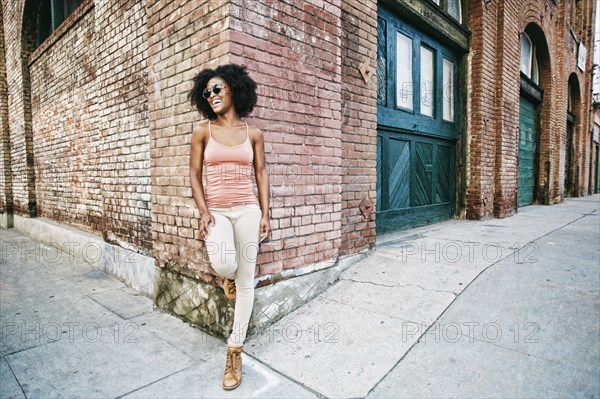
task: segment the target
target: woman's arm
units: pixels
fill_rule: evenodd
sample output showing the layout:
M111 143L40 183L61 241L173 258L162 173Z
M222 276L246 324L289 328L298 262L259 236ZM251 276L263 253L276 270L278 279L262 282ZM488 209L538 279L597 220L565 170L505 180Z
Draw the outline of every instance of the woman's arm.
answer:
M270 231L269 213L270 193L270 188L267 170L266 167L266 159L264 149L264 138L262 132L256 128L252 128L252 140L254 152L254 168L259 198L260 205L262 212L262 216L260 224L261 242L268 238Z
M208 209L206 204L202 182L204 144L206 135L206 125L204 124L196 128L192 134L190 153L190 161L189 174L193 197L200 212L200 223L199 227L200 231L200 237L203 241L206 238L208 225L212 222L214 225L214 219Z

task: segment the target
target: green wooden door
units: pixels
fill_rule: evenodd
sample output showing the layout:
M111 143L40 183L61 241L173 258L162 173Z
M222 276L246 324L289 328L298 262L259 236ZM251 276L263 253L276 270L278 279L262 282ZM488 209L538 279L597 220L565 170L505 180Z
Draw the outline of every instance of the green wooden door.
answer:
M413 25L401 20L393 13L381 5L378 9L378 55L377 76L378 80L377 151L377 234L414 227L448 219L453 215L455 192L455 145L458 129L456 110L457 54Z
M573 150L573 144L572 146L574 125L571 121L567 121L567 127L566 131L567 133L565 149L565 158L564 181L564 196L566 197L572 195L573 189L571 179L572 160L573 158L572 154Z
M532 101L521 95L520 102L519 129L519 145L518 178L518 207L529 205L533 203L535 196L536 167L535 166L537 146L537 122L535 105Z
M596 152L595 162L594 183L594 193L598 193L599 192L598 181L599 174L599 170L600 164L599 166L600 156L600 145L596 144L595 146Z

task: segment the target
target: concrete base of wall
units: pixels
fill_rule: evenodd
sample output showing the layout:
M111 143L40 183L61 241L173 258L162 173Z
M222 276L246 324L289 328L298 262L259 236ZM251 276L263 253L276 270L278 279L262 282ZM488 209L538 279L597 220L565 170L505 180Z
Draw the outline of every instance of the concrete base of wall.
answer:
M14 219L13 215L6 212L2 213L0 213L0 228L12 228L14 225Z
M58 248L66 253L91 265L115 277L129 286L150 297L154 296L154 284L156 267L152 258L105 242L102 238L43 218L26 218L14 215L14 228L48 245Z
M235 302L230 302L225 298L222 288L207 284L166 269L160 269L157 275L155 291L155 302L157 306L189 322L214 335L225 339L229 337L233 322ZM369 252L365 252L340 258L336 265L323 269L317 265L306 267L315 271L309 273L299 274L294 277L279 282L255 289L255 301L247 335L249 336L262 331L283 317L317 296L324 291L339 278L340 273L355 263L367 256ZM304 268L297 271L301 273Z

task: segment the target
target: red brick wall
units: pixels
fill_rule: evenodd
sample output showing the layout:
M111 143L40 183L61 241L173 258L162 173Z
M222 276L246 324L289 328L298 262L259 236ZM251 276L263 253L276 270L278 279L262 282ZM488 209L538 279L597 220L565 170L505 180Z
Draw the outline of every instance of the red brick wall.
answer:
M147 70L148 74L150 145L151 182L152 190L152 231L153 253L157 266L176 270L183 274L209 282L215 281L197 232L199 213L192 198L189 176L189 151L191 135L195 123L199 121L198 112L190 106L187 96L192 86L191 78L204 67L215 67L228 61L229 33L227 29L229 6L225 0L188 1L183 3L149 0L147 4L148 60Z
M589 71L591 67L593 2L583 2L581 24L578 39L583 41L588 51L586 73L577 68L577 42L571 39L570 15L575 2L560 2L558 6L551 1L524 1L508 0L501 2L469 2L468 24L472 34L472 47L468 59L467 116L468 135L466 209L467 218L481 219L508 216L516 211L516 193L518 181L519 78L520 36L531 23L544 34L536 44L540 49L541 86L544 91L540 112L539 179L536 191L538 203L554 203L562 201L564 186L568 78L574 72L581 85L581 101L576 107L576 130L574 139L575 153L580 154L575 161L572 174L578 174L580 196L586 191L589 178L589 120L590 86ZM549 162L550 174L545 168Z
M516 2L505 1L498 3L496 46L498 54L495 67L496 81L495 96L497 100L495 112L496 121L495 144L494 202L494 217L508 217L516 211L515 206L516 193L518 185L518 149L519 127L519 99L520 41L518 19L519 8Z
M341 67L341 13L339 1L323 2L268 0L259 1L233 0L232 1L188 2L181 7L164 2L152 1L148 2L150 125L152 148L153 224L154 254L160 267L177 268L182 273L208 281L214 281L198 235L198 212L193 202L187 173L191 131L200 118L185 97L191 86L191 78L203 68L231 62L246 65L250 74L258 84L259 103L247 121L263 130L271 191L271 240L261 245L256 272L267 281L281 277L287 270L337 258L341 244L342 196ZM370 183L374 192L374 179ZM365 241L357 245L364 248Z
M472 33L471 42L471 51L468 56L467 117L467 159L466 166L467 170L466 185L466 217L472 219L488 218L492 216L493 208L494 178L496 145L495 141L497 125L496 120L496 91L495 70L497 43L496 37L497 25L497 2L488 3L476 1L469 1L468 26Z
M272 0L232 0L230 26L231 62L246 64L259 86L259 103L249 121L263 130L266 143L265 148L271 183L272 234L270 242L261 245L259 275L276 274L284 270L333 259L338 255L341 241L341 169L342 165L340 95L341 81L341 13L339 0L326 1Z
M342 1L342 167L342 245L340 251L342 255L355 253L373 246L375 242L375 211L376 205L377 111L376 99L377 95L376 65L377 55L377 2L349 1ZM372 205L371 212L368 219L364 218L358 207L364 198L370 199ZM361 72L361 67L366 76L366 81Z

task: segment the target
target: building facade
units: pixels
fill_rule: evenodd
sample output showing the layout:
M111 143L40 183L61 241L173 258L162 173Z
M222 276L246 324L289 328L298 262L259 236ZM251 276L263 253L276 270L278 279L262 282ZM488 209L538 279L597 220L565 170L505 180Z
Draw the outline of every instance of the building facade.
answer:
M14 226L88 260L154 298L158 305L217 334L224 334L234 309L225 301L198 235L198 213L192 198L187 169L191 132L200 119L187 100L192 77L203 68L230 62L244 64L258 84L259 103L248 121L264 131L271 188L272 236L261 247L256 270L258 311L253 316L255 326L273 321L322 291L342 269L373 248L377 235L452 218L484 219L510 216L529 204L555 204L567 196L584 196L593 191L591 89L594 1L516 0L379 0L216 0L182 1L134 0L2 0L0 50L0 215L5 226Z

